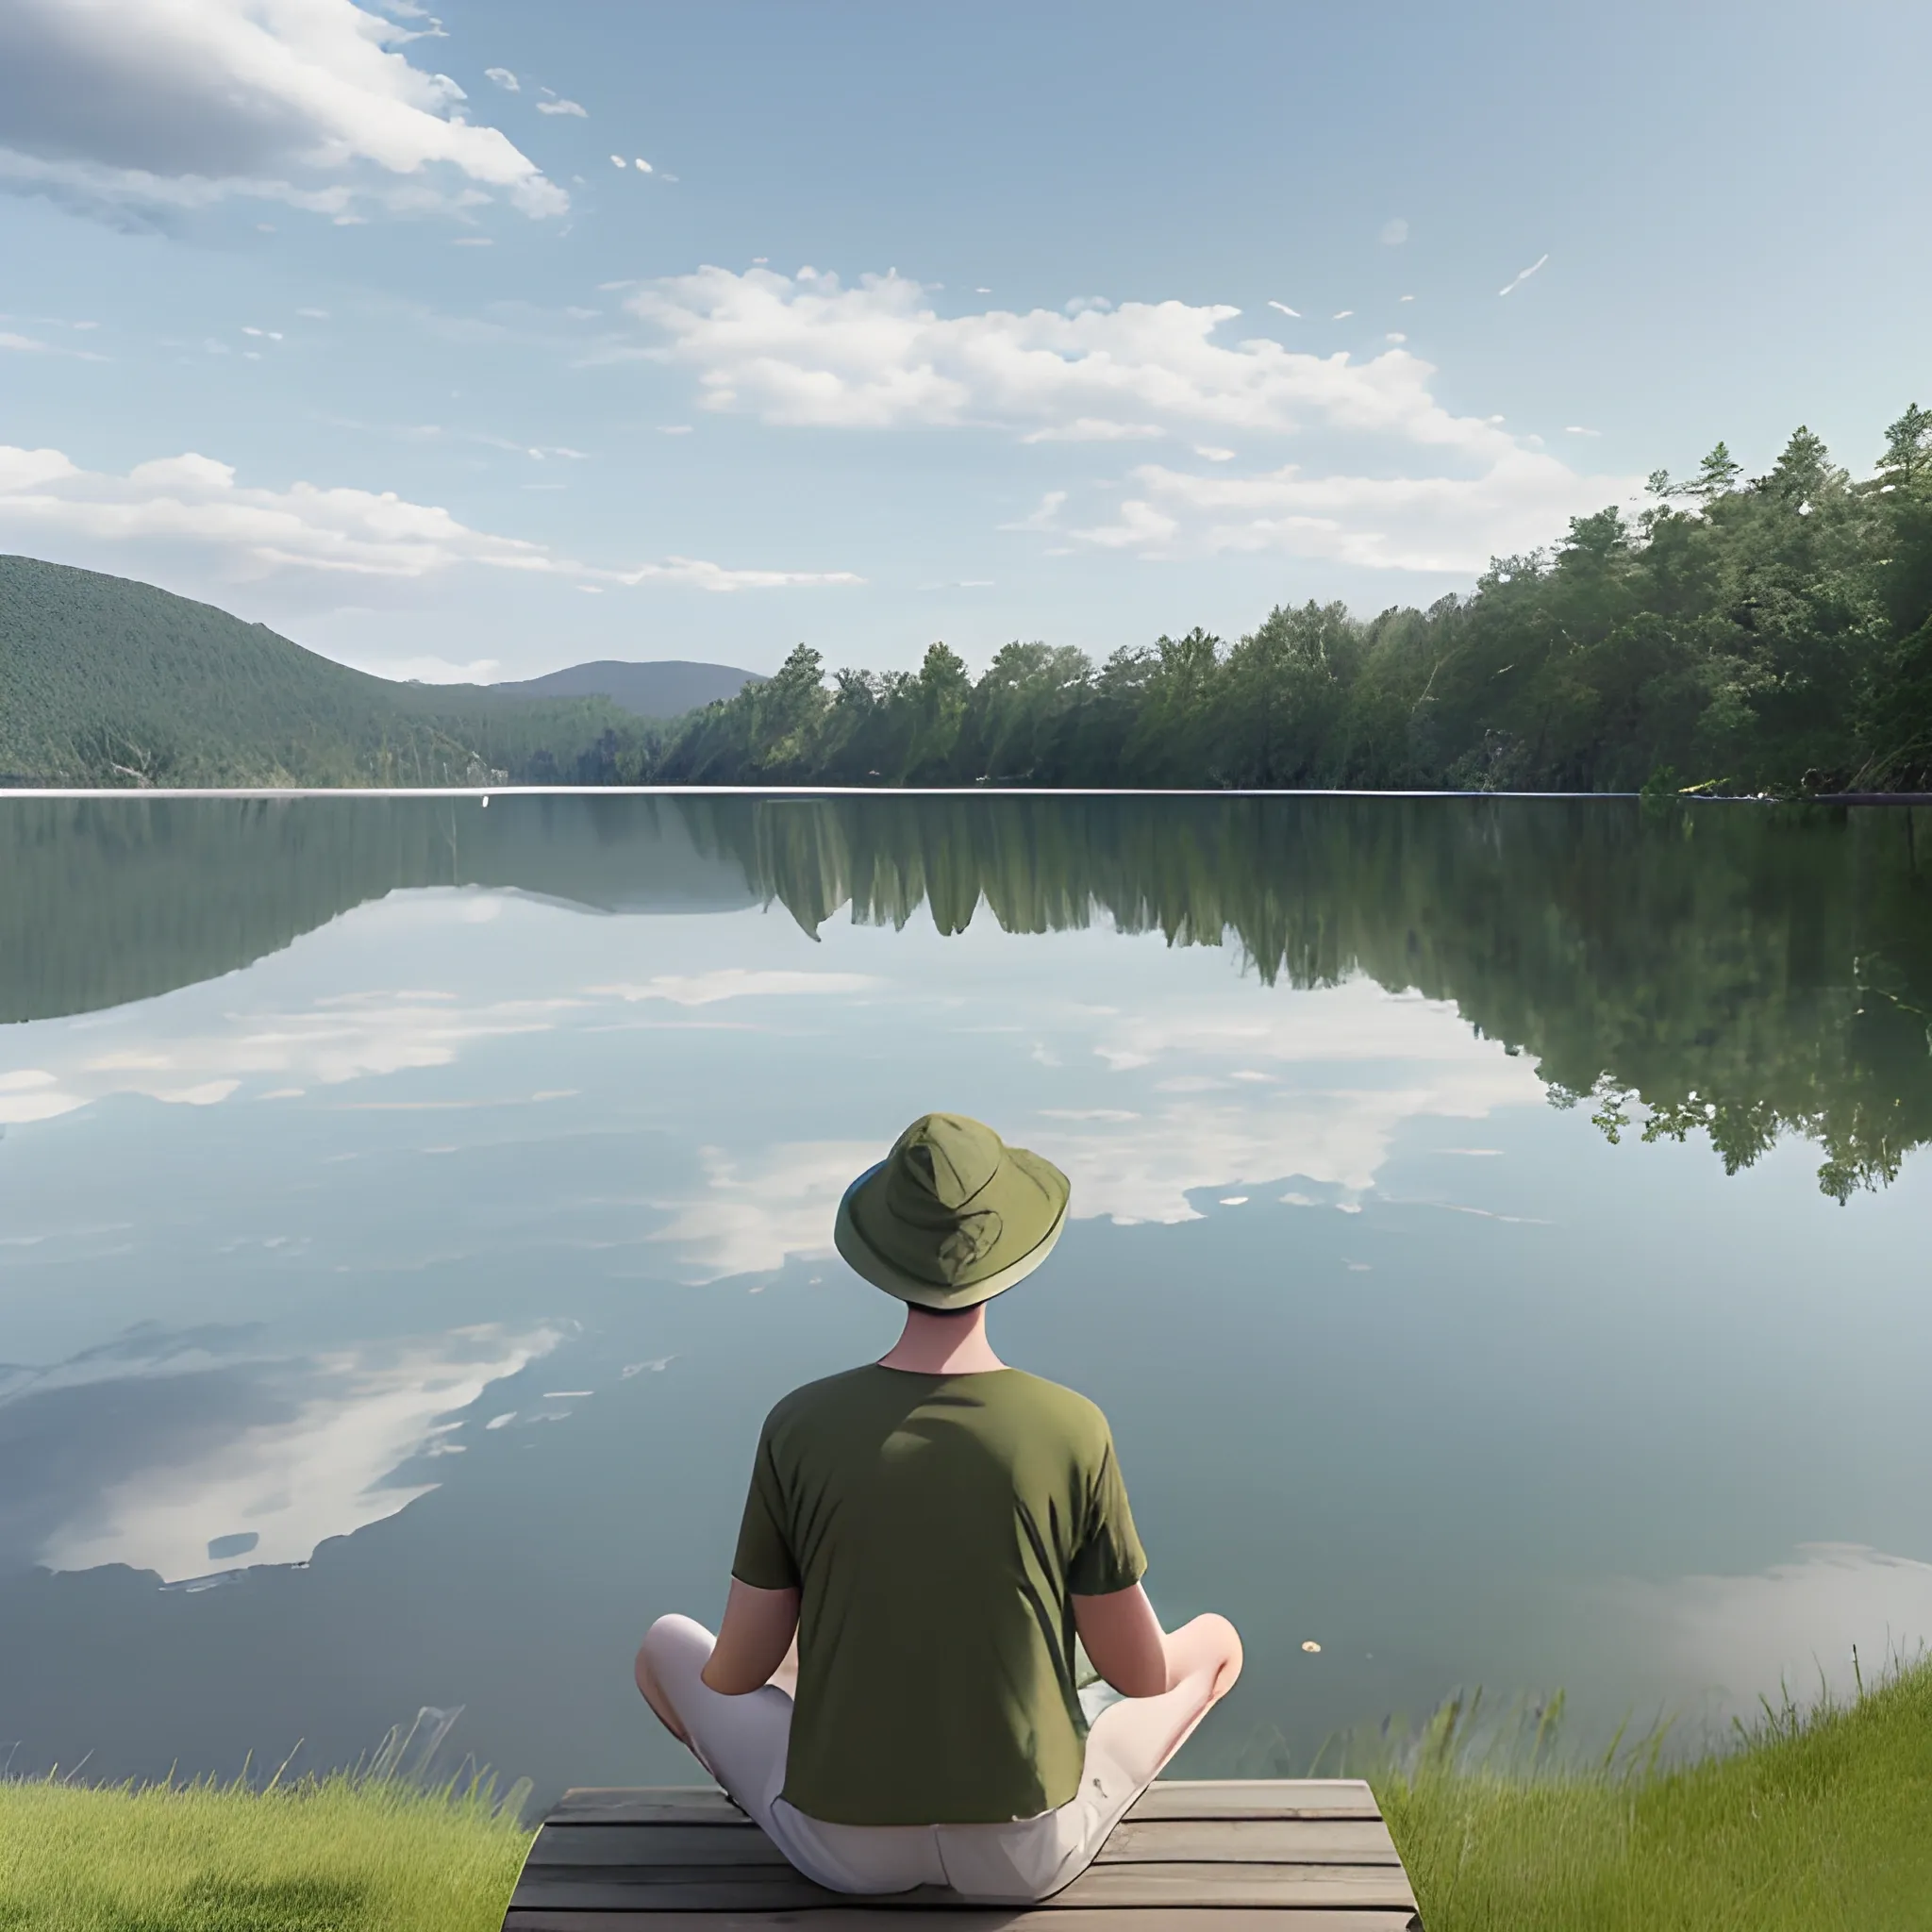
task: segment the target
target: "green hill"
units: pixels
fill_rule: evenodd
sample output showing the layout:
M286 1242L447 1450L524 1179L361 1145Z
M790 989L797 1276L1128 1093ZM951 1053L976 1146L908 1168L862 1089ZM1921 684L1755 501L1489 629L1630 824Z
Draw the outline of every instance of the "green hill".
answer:
M767 682L762 675L728 666L683 660L622 661L600 660L569 667L525 680L497 683L486 689L517 697L602 696L637 716L667 720L736 696L744 687Z
M432 785L625 776L627 762L641 767L643 725L604 698L541 699L508 695L474 686L422 686L390 681L350 669L214 608L138 582L21 557L0 556L0 783L63 785Z

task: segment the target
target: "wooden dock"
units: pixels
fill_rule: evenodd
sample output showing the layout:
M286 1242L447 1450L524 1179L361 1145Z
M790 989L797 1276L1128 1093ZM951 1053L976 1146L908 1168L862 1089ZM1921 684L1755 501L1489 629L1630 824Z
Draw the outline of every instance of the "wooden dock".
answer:
M869 1898L831 1892L796 1874L771 1841L721 1791L709 1787L573 1790L547 1815L505 1916L505 1932L734 1932L791 1926L805 1932L1422 1932L1409 1881L1367 1784L1357 1780L1160 1781L1153 1785L1116 1827L1091 1867L1053 1898L1024 1907L974 1904L941 1887Z

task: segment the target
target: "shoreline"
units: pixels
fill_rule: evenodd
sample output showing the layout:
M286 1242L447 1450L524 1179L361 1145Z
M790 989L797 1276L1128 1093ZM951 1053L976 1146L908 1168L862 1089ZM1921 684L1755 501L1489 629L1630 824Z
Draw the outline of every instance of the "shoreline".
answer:
M1731 1748L1678 1764L1462 1762L1453 1706L1415 1742L1409 1764L1367 1773L1432 1932L1866 1932L1924 1927L1932 1892L1932 1658L1896 1666L1848 1702L1772 1709ZM495 1932L532 1836L487 1780L430 1789L341 1774L262 1790L238 1785L99 1787L0 1778L0 1923L48 1932Z
M1151 787L1073 787L1001 785L927 786L567 784L390 787L174 787L162 785L84 788L15 785L0 781L0 799L63 800L187 799L192 800L403 799L489 799L506 797L964 798L969 797L1187 799L1463 800L1643 803L1648 795L1641 791L1520 791L1496 790ZM1821 793L1793 796L1699 792L1666 793L1659 803L1691 806L1919 807L1932 805L1932 791Z

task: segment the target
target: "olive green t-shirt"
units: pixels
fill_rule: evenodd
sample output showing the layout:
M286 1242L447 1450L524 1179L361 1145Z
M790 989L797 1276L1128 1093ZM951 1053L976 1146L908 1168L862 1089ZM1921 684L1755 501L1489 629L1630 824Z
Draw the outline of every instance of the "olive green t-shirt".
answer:
M1072 1594L1104 1595L1138 1583L1145 1568L1106 1417L1082 1395L1015 1369L946 1376L867 1366L798 1389L774 1407L762 1431L731 1574L755 1588L802 1590L799 1675L783 1796L801 1812L827 1822L863 1825L1008 1822L1058 1807L1076 1793L1084 1757L1084 1725L1076 1696Z

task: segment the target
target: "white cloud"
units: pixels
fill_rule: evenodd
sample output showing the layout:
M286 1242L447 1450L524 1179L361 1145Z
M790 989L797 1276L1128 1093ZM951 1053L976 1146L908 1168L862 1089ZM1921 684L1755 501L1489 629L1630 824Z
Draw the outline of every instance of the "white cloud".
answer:
M729 568L708 560L679 558L623 569L599 567L559 556L535 541L473 529L442 508L411 503L391 492L296 482L282 490L240 484L233 467L196 453L144 462L122 475L83 470L61 451L0 445L0 546L19 544L44 552L52 539L81 545L112 563L126 552L185 554L212 564L225 579L252 580L287 571L319 572L375 578L418 579L466 565L634 585L659 582L713 591L859 584L855 574ZM526 454L574 458L582 453L559 446Z
M873 428L975 426L1007 432L1030 444L1183 437L1217 467L1232 460L1215 428L1256 436L1319 438L1348 465L1323 475L1302 462L1246 475L1192 476L1165 464L1139 467L1113 504L1071 535L1077 545L1147 557L1274 551L1371 567L1459 574L1481 570L1491 558L1551 541L1568 518L1640 493L1635 479L1583 475L1491 416L1452 414L1432 394L1435 369L1396 338L1367 359L1297 352L1270 338L1223 339L1238 309L1174 301L941 316L932 289L896 274L863 276L855 286L808 265L792 275L713 268L637 287L624 306L658 332L658 342L636 352L691 371L702 408L754 414L774 425ZM1006 528L1057 532L1063 492Z
M1058 514L1068 499L1069 492L1064 490L1046 491L1038 506L1025 517L1000 526L1004 530L1042 532L1057 530Z
M1158 439L1166 433L1158 425L1136 423L1122 423L1102 418L1081 417L1065 424L1033 430L1021 437L1023 443L1115 441Z
M1291 351L1271 339L1217 340L1239 308L1169 301L1069 313L1046 309L940 316L922 284L891 273L844 287L836 276L805 267L795 275L710 267L647 285L627 297L625 307L662 336L653 356L693 371L706 408L754 412L772 424L858 427L989 425L1020 432L1143 434L1150 423L1291 433L1309 426L1387 435L1419 445L1486 454L1506 441L1479 419L1452 416L1428 392L1429 365L1394 350L1364 362Z
M628 570L596 572L600 575L629 586L646 582L658 582L716 592L728 592L748 589L860 586L867 580L851 572L810 572L730 568L707 560L675 557Z
M1391 477L1305 475L1294 465L1254 475L1201 475L1152 464L1135 469L1129 481L1140 493L1123 500L1115 521L1073 532L1081 543L1163 555L1276 552L1365 567L1461 575L1483 570L1492 557L1526 551L1549 541L1566 517L1641 499L1643 482L1636 476L1580 475L1552 456L1513 443L1475 476Z
M1133 549L1162 553L1180 531L1179 521L1142 499L1127 499L1120 505L1116 521L1070 532L1078 541L1097 548L1123 550Z
M80 348L58 346L39 339L6 330L0 330L0 352L37 354L97 362L108 359L96 352ZM95 325L84 323L73 325L75 329L90 329Z
M537 104L537 110L542 114L588 118L587 110L574 99L560 98L542 100Z
M662 1000L684 1006L708 1005L733 998L815 994L858 994L874 989L881 983L871 975L845 973L793 970L725 968L692 975L658 975L646 982L603 985L586 989L590 993L632 1002Z
M1379 231L1379 240L1386 245L1399 245L1407 242L1409 232L1409 225L1407 220L1399 217L1389 220Z
M1549 257L1546 252L1528 267L1519 272L1506 287L1499 291L1499 295L1507 296L1541 270L1548 262Z
M485 76L506 92L513 93L520 92L520 83L516 75L511 71L502 67L491 67L485 70Z
M42 544L50 536L117 544L158 544L218 554L231 575L248 579L292 568L379 576L419 577L466 563L539 572L559 567L541 545L470 529L443 508L409 503L391 493L296 483L284 490L240 485L232 467L195 453L139 464L124 475L83 471L59 451L0 448L0 528L12 541Z
M464 208L501 193L532 217L561 213L569 200L502 132L465 120L462 90L449 78L412 64L407 50L418 32L342 0L14 0L0 12L0 182L97 210L149 217L241 196L270 199L345 220L361 201L407 213ZM448 168L471 185L453 193L437 183L429 171Z

